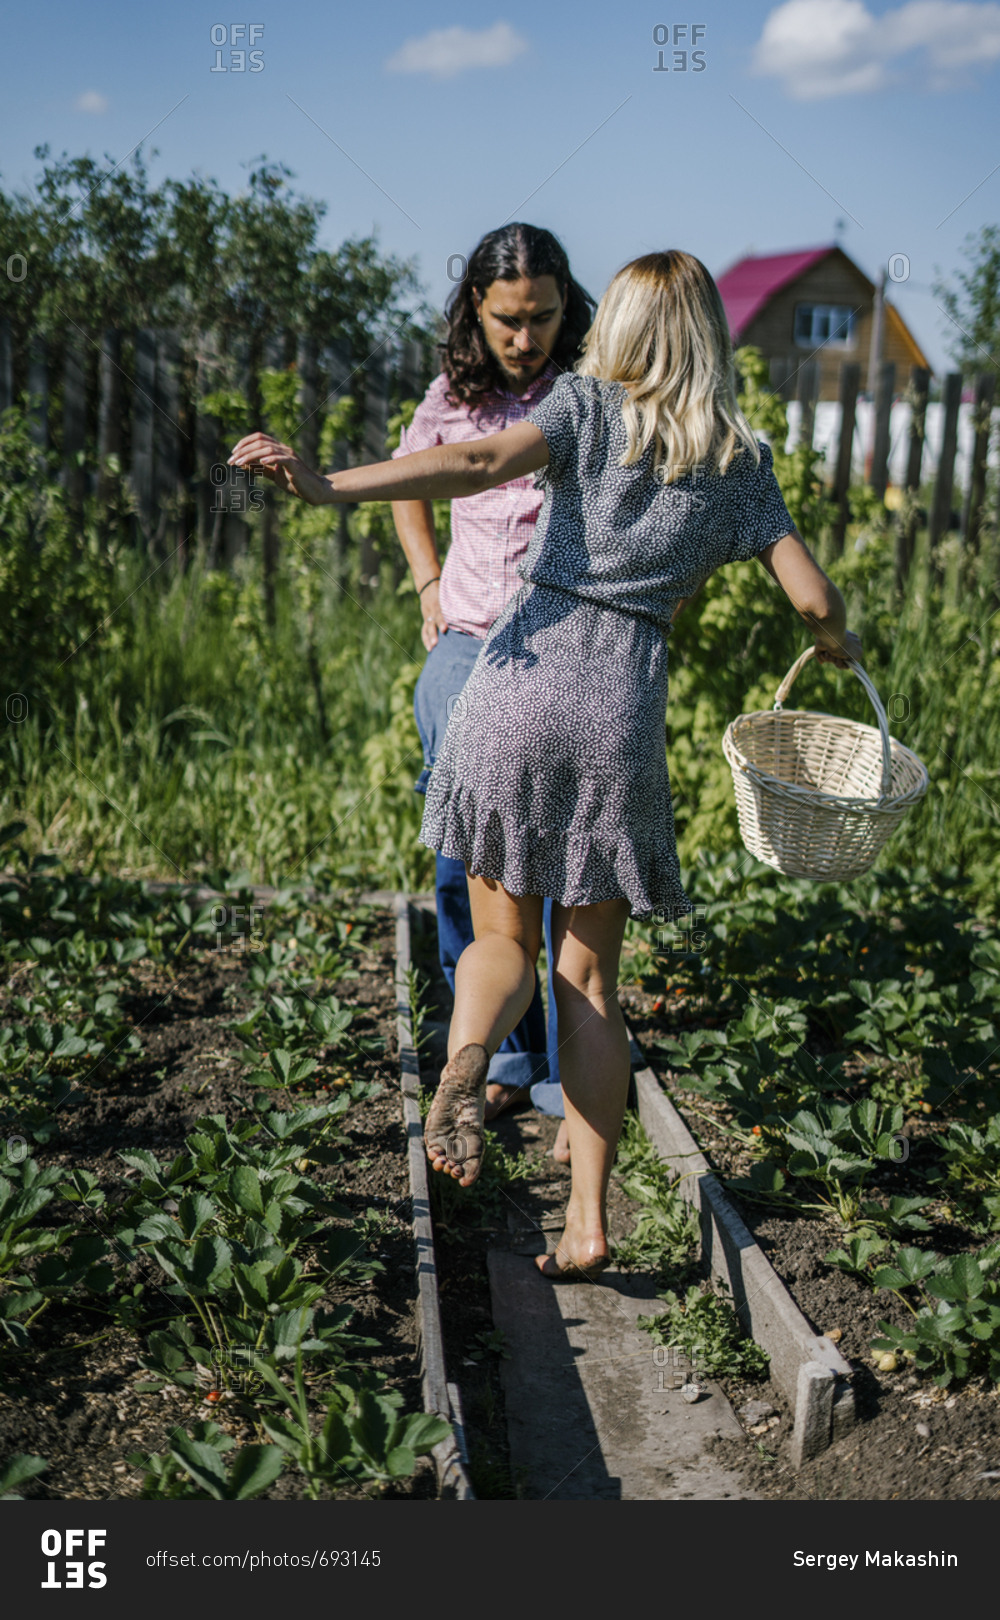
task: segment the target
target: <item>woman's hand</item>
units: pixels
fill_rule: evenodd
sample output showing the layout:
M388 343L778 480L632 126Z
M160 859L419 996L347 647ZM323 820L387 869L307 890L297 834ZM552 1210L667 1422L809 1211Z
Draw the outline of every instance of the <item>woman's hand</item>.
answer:
M421 639L428 652L437 644L439 632L443 633L449 627L440 607L440 581L434 581L426 587L420 598L423 612L423 621L421 629Z
M821 631L816 634L815 645L816 660L821 663L831 663L841 668L848 668L851 661L862 663L862 644L858 635L846 629L840 637Z
M334 498L330 481L306 466L290 447L263 433L257 432L240 440L229 458L229 464L242 467L249 473L261 473L280 488L303 499L309 504L318 506L332 503Z

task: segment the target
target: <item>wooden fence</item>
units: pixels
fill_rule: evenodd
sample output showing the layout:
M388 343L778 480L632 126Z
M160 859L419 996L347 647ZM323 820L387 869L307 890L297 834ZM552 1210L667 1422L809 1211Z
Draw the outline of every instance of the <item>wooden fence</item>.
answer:
M176 556L182 565L190 548L197 544L214 563L228 562L247 547L249 530L244 513L261 508L266 574L276 555L277 523L271 488L250 490L245 474L226 465L233 441L225 437L219 417L202 407L207 394L237 385L251 401L254 395L246 342L238 355L222 356L217 335L208 332L187 346L169 329L107 330L90 338L79 332L50 342L37 335L16 353L8 322L0 319L0 411L27 391L31 399L31 430L35 442L61 460L63 482L72 503L91 493L102 503L113 503L118 482L115 465L124 473L134 509L130 522L135 543L161 561ZM421 396L434 370L429 346L414 339L378 345L369 355L354 355L345 343L320 344L305 336L277 332L260 346L262 364L279 369L294 367L298 381L299 422L294 442L305 460L316 466L321 426L328 411L347 394L358 399L363 422L358 453L338 445L333 472L353 461L384 458L388 417L401 399ZM263 411L253 425L269 427ZM343 540L344 525L334 520Z
M904 394L899 391L895 362L884 361L879 364L872 404L870 437L863 454L864 480L884 502L888 491L892 408L902 402L907 406L905 469L898 487L907 495L896 529L896 578L901 589L909 570L918 525L925 520L931 551L950 530L958 530L966 547L978 551L987 528L986 494L990 444L994 422L995 372L976 375L968 414L972 438L963 498L956 509L955 469L964 380L960 373L950 373L942 379L940 444L931 497L925 514L917 504L919 490L929 480L924 466L928 424L930 371L913 366ZM849 493L856 448L861 370L857 362L845 362L841 367L836 442L828 461L830 489L837 508L831 537L835 555L842 552L850 515ZM770 385L787 403L796 402L798 424L796 443L814 444L818 403L819 368L815 360L775 359L770 362Z
M251 491L243 474L225 465L232 443L225 441L218 417L201 407L206 395L235 382L252 400L254 390L248 343L227 358L213 332L186 346L171 330L106 331L91 338L77 332L51 344L36 335L16 353L7 321L0 319L0 411L27 390L32 400L31 427L36 443L57 453L69 498L76 503L89 493L110 504L117 486L115 463L126 475L134 509L131 521L135 542L160 561L177 556L182 565L191 546L198 545L213 563L228 562L247 548L249 530L243 514L252 506L261 508L265 579L272 578L278 543L278 518L271 488ZM930 373L915 366L903 392L892 361L879 366L863 458L865 480L882 500L887 495L892 411L902 398L908 406L905 467L898 487L909 495L896 528L896 574L900 587L908 574L918 523L926 521L932 548L956 527L966 545L978 550L986 527L986 492L996 373L977 375L970 407L971 447L960 510L956 510L955 467L964 379L956 372L942 379L940 446L932 493L925 515L916 504L924 482ZM360 460L383 458L388 417L402 398L420 397L435 368L430 345L412 339L356 357L343 342L320 345L306 336L277 332L258 351L265 366L296 369L300 417L295 444L306 461L315 466L323 416L348 393L360 400L363 427ZM831 537L834 555L842 551L850 515L849 491L857 455L860 366L846 361L841 368L836 439L826 460L836 513ZM796 442L815 443L819 370L816 360L774 359L770 367L771 387L796 410ZM361 576L378 571L371 541L362 541ZM342 444L331 471L356 459ZM347 520L342 508L337 531L344 545Z

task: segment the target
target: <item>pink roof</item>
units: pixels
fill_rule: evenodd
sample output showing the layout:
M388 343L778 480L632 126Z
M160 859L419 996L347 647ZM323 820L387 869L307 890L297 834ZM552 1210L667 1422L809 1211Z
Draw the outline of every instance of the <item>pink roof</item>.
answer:
M836 248L828 247L762 257L747 257L739 261L716 280L723 301L733 337L737 339L770 299L783 287L830 254Z

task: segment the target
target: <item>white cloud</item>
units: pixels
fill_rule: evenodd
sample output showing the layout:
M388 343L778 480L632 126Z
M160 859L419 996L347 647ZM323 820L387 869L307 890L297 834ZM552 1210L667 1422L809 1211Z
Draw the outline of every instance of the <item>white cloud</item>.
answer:
M107 109L109 104L106 96L95 90L88 90L79 95L74 104L75 110L93 114L103 114Z
M899 80L904 58L921 53L925 81L934 89L953 88L960 80L960 69L1000 59L1000 4L961 0L912 0L877 17L862 0L788 0L769 13L753 55L752 69L759 75L779 78L792 98L805 100L877 90Z
M450 78L471 68L507 66L528 48L526 41L505 22L498 22L491 28L476 32L459 26L433 31L419 38L409 40L387 61L386 68L390 71L427 74L440 79Z

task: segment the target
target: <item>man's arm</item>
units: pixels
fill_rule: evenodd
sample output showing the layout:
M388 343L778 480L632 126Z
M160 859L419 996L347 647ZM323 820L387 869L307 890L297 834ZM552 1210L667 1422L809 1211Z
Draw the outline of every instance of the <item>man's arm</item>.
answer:
M431 503L427 501L393 501L391 507L396 531L419 593L423 619L422 640L429 651L436 643L439 631L447 630L447 623L441 614L439 596L439 585L435 579L441 572Z

